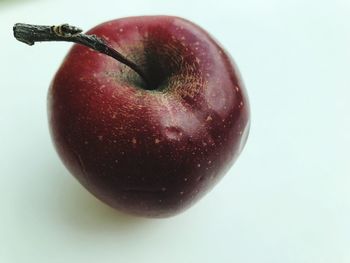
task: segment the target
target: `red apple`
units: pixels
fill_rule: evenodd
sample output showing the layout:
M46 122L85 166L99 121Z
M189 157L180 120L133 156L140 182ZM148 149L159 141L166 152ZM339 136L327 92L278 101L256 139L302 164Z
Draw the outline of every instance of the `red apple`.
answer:
M132 214L149 217L166 217L180 212L192 205L218 182L232 165L240 153L246 141L249 128L249 107L246 92L236 67L231 58L221 46L205 31L193 23L177 17L161 16L145 16L119 19L101 24L88 32L105 39L108 43L142 68L150 81L147 87L135 72L112 58L81 45L74 45L55 76L49 91L48 102L50 129L55 146L65 165L84 187L99 199L117 209Z

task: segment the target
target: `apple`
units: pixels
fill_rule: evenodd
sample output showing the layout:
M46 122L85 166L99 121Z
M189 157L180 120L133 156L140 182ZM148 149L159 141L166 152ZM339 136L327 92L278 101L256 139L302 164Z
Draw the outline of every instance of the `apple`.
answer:
M53 79L48 95L48 115L51 135L58 153L67 168L89 192L107 204L119 210L139 216L152 217L168 217L183 211L188 208L214 187L230 168L235 161L245 145L249 130L249 106L246 92L237 68L228 53L202 28L182 18L167 16L142 16L113 20L97 26L86 34L99 36L140 68L147 78L143 79L136 71L112 58L81 45L74 45Z

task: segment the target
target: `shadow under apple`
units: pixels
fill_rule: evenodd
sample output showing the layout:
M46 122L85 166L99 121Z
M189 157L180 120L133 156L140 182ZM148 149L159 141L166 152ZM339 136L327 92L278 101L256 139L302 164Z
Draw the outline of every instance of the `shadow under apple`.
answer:
M133 231L151 221L151 219L140 218L121 213L110 207L104 204L93 196L78 183L61 164L55 164L56 169L49 169L54 172L52 172L48 175L50 178L47 183L47 187L55 188L53 197L51 196L54 208L51 212L53 212L54 216L68 226L76 229L78 228L83 231L93 232L118 231Z

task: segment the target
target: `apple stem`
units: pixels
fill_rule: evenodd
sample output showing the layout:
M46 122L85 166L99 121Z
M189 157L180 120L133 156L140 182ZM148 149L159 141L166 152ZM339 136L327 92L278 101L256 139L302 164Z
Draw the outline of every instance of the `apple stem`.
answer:
M144 72L140 68L140 67L107 44L105 40L95 35L91 35L83 34L81 29L74 26L68 24L64 24L57 26L47 26L26 24L20 23L16 23L13 28L14 36L17 40L30 45L34 45L35 42L50 41L61 41L72 42L86 46L101 53L105 54L111 57L124 64L136 72L143 80L148 87L149 82Z

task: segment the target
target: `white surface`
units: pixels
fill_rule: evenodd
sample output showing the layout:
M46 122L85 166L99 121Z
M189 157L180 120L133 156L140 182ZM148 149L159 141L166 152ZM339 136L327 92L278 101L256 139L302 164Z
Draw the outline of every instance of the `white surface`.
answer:
M350 262L350 123L350 1L310 1L300 0L180 1L63 1L39 1L19 3L2 8L0 2L0 121L1 125L0 134L0 263L88 262L168 262L300 263L346 263ZM49 83L70 45L62 43L40 44L30 47L15 41L12 36L12 25L16 22L51 24L68 22L86 29L109 19L139 14L171 14L185 17L196 22L213 34L233 55L243 75L250 97L252 113L252 128L246 149L234 167L215 189L190 210L176 217L160 220L146 220L121 215L93 198L68 174L55 153L49 138L46 116L46 94Z

